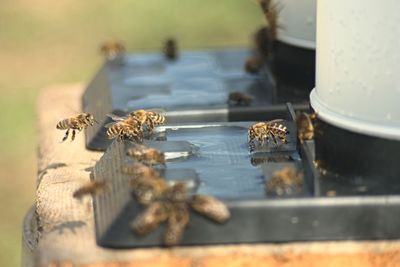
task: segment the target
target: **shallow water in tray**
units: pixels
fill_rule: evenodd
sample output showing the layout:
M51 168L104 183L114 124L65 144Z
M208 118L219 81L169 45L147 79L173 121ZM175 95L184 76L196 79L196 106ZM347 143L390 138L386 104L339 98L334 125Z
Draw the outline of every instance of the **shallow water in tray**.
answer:
M194 168L197 172L200 178L201 182L198 192L210 194L226 199L261 198L265 197L264 188L264 177L261 168L252 166L250 162L250 156L247 141L247 128L236 126L227 126L225 127L217 127L191 128L168 129L166 135L168 141L180 141L184 140L190 142L193 146L193 155L185 160L177 161L168 163L168 168Z

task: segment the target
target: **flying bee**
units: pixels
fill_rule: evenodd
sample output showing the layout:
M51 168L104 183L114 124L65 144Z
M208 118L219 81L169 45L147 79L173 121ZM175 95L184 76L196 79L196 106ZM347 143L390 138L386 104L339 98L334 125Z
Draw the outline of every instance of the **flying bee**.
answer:
M177 43L175 39L171 38L170 38L166 40L163 49L163 53L166 59L171 60L176 60L177 58Z
M292 167L286 167L282 169L274 172L271 178L266 183L266 192L275 194L279 196L284 195L290 195L296 192L300 192L303 183L304 173Z
M271 1L260 1L260 4L263 11L266 19L268 23L268 30L269 39L273 41L275 41L277 36L277 32L278 28L283 28L278 24L278 20L279 14L282 10L282 6L278 5L278 3L272 4L271 6Z
M73 197L79 199L80 199L86 195L90 195L88 194L95 195L101 193L105 191L107 187L107 185L105 181L92 181L84 185L78 189L73 193Z
M253 40L255 47L255 51L259 56L264 58L264 60L267 60L272 50L272 43L269 37L270 37L269 32L269 28L267 27L261 27L254 35Z
M169 211L166 205L159 201L157 201L152 203L141 213L133 220L132 224L132 228L137 234L142 235L146 235L156 229L159 225L167 220L169 215Z
M117 41L106 41L100 45L100 51L108 60L112 60L125 53L125 48L123 44Z
M168 246L173 246L178 244L181 239L186 228L189 222L189 211L188 207L186 203L180 203L178 204L174 204L172 209L168 217L168 222L166 231L164 237L164 244Z
M278 139L283 144L288 143L287 136L289 133L286 126L280 123L284 120L276 119L278 120L274 120L265 122L259 122L251 126L248 131L248 137L251 151L254 149L254 140L257 140L262 146L266 140L268 143L271 138L274 141L275 145L278 145Z
M63 137L62 141L64 141L68 138L69 134L69 131L72 130L72 133L71 140L72 142L75 138L76 130L80 132L81 130L85 129L89 126L93 126L95 124L93 123L98 123L95 119L93 115L88 113L81 113L76 115L60 121L57 123L56 128L60 130L67 130L64 137Z
M219 223L223 223L227 221L230 217L230 212L224 203L217 199L211 196L203 195L194 195L191 200L190 207L195 211Z
M137 147L132 147L127 150L127 155L138 161L147 165L151 165L160 164L165 166L165 157L164 153L158 150L153 148L149 148L142 146L135 146Z
M141 163L136 162L131 165L121 167L121 172L124 174L136 176L156 177L160 177L161 179L160 173L156 170L152 168Z
M160 198L168 188L168 183L164 179L157 176L141 176L130 180L130 184L132 188L132 191L137 200L141 204L146 205Z
M231 92L229 95L228 100L228 104L231 104L237 106L247 106L251 105L251 104L254 99L255 98L251 95L243 92Z
M298 138L301 144L306 140L311 140L314 138L315 128L313 122L317 118L317 114L315 113L314 113L310 115L304 112L302 112L297 116L296 123L297 128L298 132Z
M117 115L108 114L107 116L111 117L114 121L103 126L107 128L107 133L108 139L118 138L118 142L125 138L131 140L133 140L141 142L143 139L143 133L141 125L139 121L135 118L129 117L125 118L116 116Z
M150 132L152 132L154 128L154 126L164 124L166 120L164 116L159 113L164 112L160 110L159 112L158 112L154 110L146 110L140 109L142 110L136 110L129 113L129 117L134 118L139 121L142 127L147 127Z
M245 61L244 68L247 73L253 74L257 74L260 70L263 64L263 60L261 57L257 56L254 56L249 58Z

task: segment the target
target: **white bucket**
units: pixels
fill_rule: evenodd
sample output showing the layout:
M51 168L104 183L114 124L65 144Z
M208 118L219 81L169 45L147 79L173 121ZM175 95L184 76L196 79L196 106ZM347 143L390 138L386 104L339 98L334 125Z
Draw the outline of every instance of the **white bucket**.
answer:
M316 74L316 87L310 95L311 104L321 119L335 126L363 134L392 139L400 140L400 11L400 0L387 0L383 1L369 0L319 0L317 14L317 51Z
M279 12L278 19L278 25L280 26L278 29L277 39L282 42L291 45L308 49L315 49L316 29L316 0L275 0L272 4L277 4Z

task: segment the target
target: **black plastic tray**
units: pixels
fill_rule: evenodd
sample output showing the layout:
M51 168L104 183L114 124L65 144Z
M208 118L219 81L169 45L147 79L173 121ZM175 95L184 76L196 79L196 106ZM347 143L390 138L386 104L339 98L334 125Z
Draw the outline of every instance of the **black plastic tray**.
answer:
M250 153L247 146L247 128L251 123L238 122L207 124L179 125L158 128L159 132L167 141L147 141L146 145L165 151L168 159L167 166L166 179L187 179L192 185L192 193L203 193L213 195L224 201L231 210L232 217L225 225L219 225L192 213L190 223L182 241L181 245L194 245L266 242L279 242L313 240L382 239L392 239L400 237L398 229L400 225L400 195L373 195L359 196L341 191L339 187L329 188L337 193L335 197L325 197L324 180L313 166L312 142L297 145L296 134L293 124L293 110L288 115L286 123L290 130L289 144L278 149L266 150L256 149L254 153ZM94 179L104 179L110 182L112 188L110 192L95 197L94 204L97 242L100 246L122 248L160 246L164 227L160 228L146 237L140 237L134 234L130 228L130 223L142 209L131 196L127 185L129 178L120 172L120 167L130 161L125 154L126 149L133 144L129 142L114 142L94 168ZM270 178L273 172L286 166L296 166L305 172L303 187L296 195L283 197L265 193L264 182ZM286 155L291 154L291 159L286 162L269 162L254 167L250 158L267 159L275 155Z
M169 124L216 122L269 119L261 116L271 109L283 116L285 111L284 102L294 102L307 105L308 95L304 90L291 85L283 85L278 100L276 83L268 66L264 65L258 74L249 74L245 72L243 66L246 59L252 55L250 51L243 49L216 49L212 50L183 52L176 61L168 61L160 54L153 53L127 55L116 62L107 62L103 65L89 85L83 97L83 110L93 114L100 123L86 130L86 144L89 149L104 150L110 145L111 141L107 140L104 125L111 121L105 115L111 113L122 116L128 112L137 109L165 109ZM250 106L232 106L227 103L229 93L239 91L252 95L254 99Z

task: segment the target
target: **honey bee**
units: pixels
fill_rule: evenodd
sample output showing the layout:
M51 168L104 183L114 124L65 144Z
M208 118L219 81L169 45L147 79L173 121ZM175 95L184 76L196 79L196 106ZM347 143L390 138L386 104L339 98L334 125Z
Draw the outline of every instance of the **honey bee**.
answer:
M258 55L266 60L269 58L270 53L272 49L272 44L270 39L269 38L269 28L267 27L262 27L254 34L254 38L255 50Z
M80 199L86 195L90 195L89 194L93 195L101 193L105 191L107 187L107 185L105 181L92 181L84 185L78 189L73 193L73 197L79 199Z
M129 113L129 117L134 118L139 121L142 127L147 127L151 133L154 128L154 126L164 124L166 120L164 116L157 112L152 110L146 110L140 109L142 110L137 110Z
M314 137L315 127L314 129L313 121L317 118L317 114L315 113L314 113L310 115L304 112L302 112L297 116L296 123L297 128L298 132L298 138L301 144L306 140L312 140Z
M156 229L160 224L168 220L169 214L168 209L166 205L159 201L152 203L140 214L136 217L132 223L132 227L135 232L140 235L146 235Z
M288 162L293 161L293 158L289 155L275 155L266 157L258 158L251 158L250 163L251 161L251 165L256 166L266 163L271 163Z
M192 209L197 212L219 223L223 223L227 221L230 217L230 212L229 210L224 203L217 199L211 196L203 195L194 195L191 200L190 204Z
M257 56L254 56L249 58L245 61L244 68L247 73L253 74L257 74L260 70L263 64L263 61L261 57Z
M292 167L286 167L282 169L274 172L271 178L266 183L266 188L267 192L275 194L279 196L284 195L290 195L296 192L301 191L301 186L302 188L304 173Z
M165 192L168 188L168 183L164 179L157 175L153 176L149 175L150 176L142 176L132 179L130 183L133 193L137 200L141 204L146 205L160 198Z
M260 6L264 13L266 19L268 23L268 33L269 37L272 41L276 40L277 34L277 29L282 27L278 24L278 18L279 14L282 9L283 8L276 3L271 5L272 0L260 0L259 2Z
M251 104L254 99L254 97L253 96L243 92L232 92L229 94L228 103L228 104L232 104L238 106L247 106L251 105Z
M185 182L177 182L173 184L165 184L157 190L157 193L153 195L150 202L145 203L150 205L140 214L134 220L132 224L133 230L140 235L144 235L149 233L158 227L162 222L167 222L167 228L165 232L163 241L165 245L170 246L178 244L181 239L190 219L189 214L189 208L218 222L222 223L229 219L230 213L224 204L215 198L203 195L195 196L188 200L187 189ZM154 188L158 185L150 185ZM135 178L132 182L137 182Z
M100 52L104 55L106 59L111 60L112 60L125 53L125 48L123 44L117 41L106 41L100 45Z
M173 203L186 202L187 198L187 188L186 183L182 182L177 182L172 185L169 186L165 191L163 197L163 199L167 200L169 202Z
M186 203L181 203L177 204L174 204L173 209L169 212L167 228L165 232L164 239L164 245L170 246L177 245L181 239L186 228L189 222L189 211L188 207Z
M152 168L141 163L136 162L131 165L121 167L121 172L124 174L136 176L159 177L161 178L160 173L156 170Z
M170 38L166 40L163 49L163 53L166 59L171 60L176 60L177 58L177 43L175 39L171 38Z
M164 153L158 150L153 148L149 148L142 146L134 146L136 147L132 147L127 150L127 155L138 161L147 165L151 165L160 164L165 166L165 157Z
M284 120L276 119L278 120L274 120L266 122L259 122L251 126L248 131L248 137L251 151L254 147L254 140L257 140L262 146L266 140L268 143L271 138L274 141L275 145L278 145L278 139L283 144L289 143L286 138L289 133L286 127L280 123Z
M69 131L72 130L72 133L71 140L72 142L75 138L76 130L80 132L81 130L85 129L89 126L93 126L95 124L93 123L98 123L95 119L93 115L88 113L81 113L76 115L60 121L57 123L56 128L60 130L67 130L64 137L63 137L62 141L64 141L68 138L69 134Z
M143 139L143 133L141 125L139 121L135 118L130 117L128 118L124 118L113 115L107 115L114 120L114 122L106 124L105 127L108 128L106 134L107 132L108 139L118 138L118 141L121 141L123 139L127 139L141 142Z

